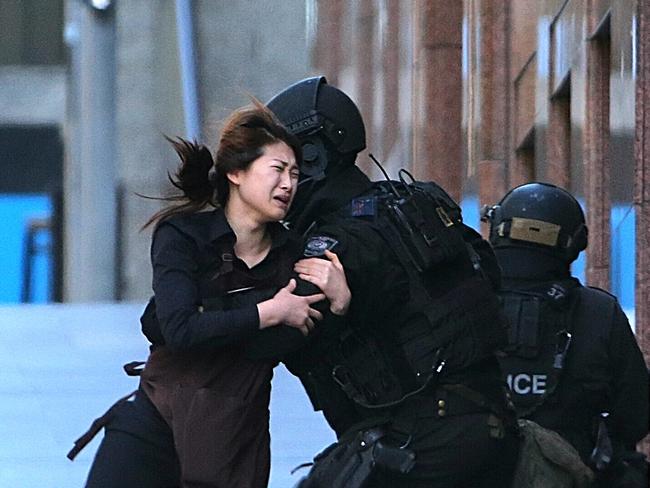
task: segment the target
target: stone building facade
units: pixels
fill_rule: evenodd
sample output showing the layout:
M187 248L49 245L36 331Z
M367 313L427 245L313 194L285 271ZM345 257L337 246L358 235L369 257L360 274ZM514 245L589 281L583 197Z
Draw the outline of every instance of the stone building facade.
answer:
M576 271L587 283L615 293L635 325L637 337L648 360L650 356L650 317L648 249L649 227L647 153L648 65L650 61L648 19L649 3L632 0L507 0L501 1L465 0L465 54L468 66L464 83L466 176L477 181L465 188L477 188L481 203L492 203L507 189L530 180L548 181L568 189L578 197L586 212L590 242L584 259L577 263Z

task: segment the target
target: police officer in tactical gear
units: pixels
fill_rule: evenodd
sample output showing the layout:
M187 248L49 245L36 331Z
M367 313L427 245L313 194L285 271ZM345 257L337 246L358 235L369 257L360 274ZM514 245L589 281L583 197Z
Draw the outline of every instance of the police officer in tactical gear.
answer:
M648 377L645 363L625 315L615 297L600 289L583 286L570 272L570 265L587 246L588 234L582 209L571 193L551 184L527 183L508 192L497 205L485 209L483 219L490 224L490 238L503 273L501 299L510 324L508 345L500 362L519 415L558 432L576 448L584 462L595 471L598 486L647 486L643 456L635 452L635 445L648 431Z
M507 408L495 351L506 343L506 328L494 290L500 283L499 269L489 245L474 231L463 224L459 207L437 184L413 182L408 172L401 172L400 181L372 183L355 165L356 155L365 148L364 124L357 108L346 94L327 83L322 76L297 82L274 97L267 105L302 142L304 157L298 191L287 222L306 237L305 256L320 256L326 248L336 252L344 266L353 299L345 319L326 321L311 334L307 345L284 360L290 370L300 378L316 410L321 410L336 433L339 441L320 454L301 487L407 486L412 487L507 487L517 450L512 416Z

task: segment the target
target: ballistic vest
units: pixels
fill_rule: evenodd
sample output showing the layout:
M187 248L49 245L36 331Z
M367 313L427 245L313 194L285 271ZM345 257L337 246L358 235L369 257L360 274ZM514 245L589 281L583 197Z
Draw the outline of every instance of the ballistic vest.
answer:
M578 282L573 279L560 281L540 283L524 289L504 289L499 292L505 314L509 322L508 346L504 349L505 356L499 358L502 369L511 392L511 397L521 417L527 417L543 403L549 401L555 401L553 394L558 386L561 374L566 364L566 358L573 340L572 335L573 310L577 302L575 298Z
M421 392L435 381L445 368L460 370L471 366L492 355L495 349L505 343L505 327L498 300L488 279L483 275L478 254L464 238L460 208L438 185L428 183L378 182L371 193L352 200L348 217L365 220L394 253L409 279L409 299L395 316L394 323L381 325L395 328L397 346L379 337L375 327L362 328L352 325L342 330L325 350L327 369L322 375L330 375L353 402L365 408L386 408L401 404L404 400ZM440 287L443 275L446 287Z

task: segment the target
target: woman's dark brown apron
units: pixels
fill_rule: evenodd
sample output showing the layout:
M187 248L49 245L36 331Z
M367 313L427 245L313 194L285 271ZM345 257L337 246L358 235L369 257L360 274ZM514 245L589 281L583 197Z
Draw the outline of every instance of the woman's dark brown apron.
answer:
M158 409L173 431L175 445L182 469L183 487L259 488L267 486L270 467L269 404L273 363L245 360L240 349L179 353L172 353L164 346L151 353L141 379L141 386Z
M245 344L217 349L173 352L165 346L154 347L142 373L141 386L171 428L181 467L183 487L265 488L268 483L270 464L269 406L273 361L251 361L244 356ZM222 269L207 298L203 301L205 309L229 309L257 303L273 296L280 287L288 283L295 255L288 246L280 251L276 265L267 276L253 275L235 266L229 265ZM227 290L251 290L233 295Z

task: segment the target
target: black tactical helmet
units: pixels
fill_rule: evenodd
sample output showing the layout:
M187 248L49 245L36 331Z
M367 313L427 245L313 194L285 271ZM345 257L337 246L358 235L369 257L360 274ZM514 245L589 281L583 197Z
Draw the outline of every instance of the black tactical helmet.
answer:
M358 109L352 100L340 90L328 84L324 76L303 79L274 96L266 105L292 133L298 136L303 145L303 162L301 166L301 173L319 180L324 177L328 162L354 160L354 156L365 148L365 131L364 124Z
M498 204L484 209L482 219L490 224L490 241L495 249L509 247L527 247L541 250L559 257L571 263L587 245L588 233L583 212L579 203L569 192L551 184L533 182L516 187L507 193Z

